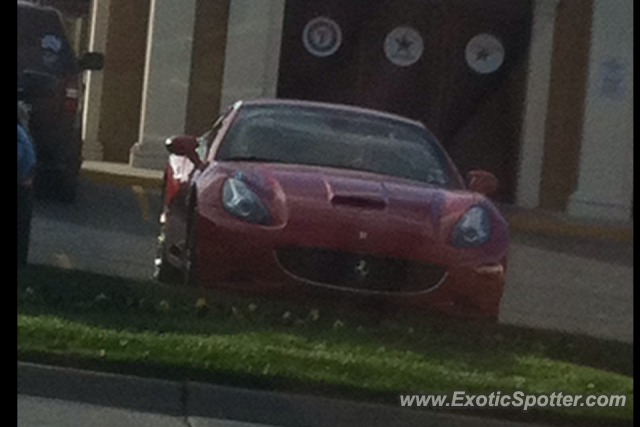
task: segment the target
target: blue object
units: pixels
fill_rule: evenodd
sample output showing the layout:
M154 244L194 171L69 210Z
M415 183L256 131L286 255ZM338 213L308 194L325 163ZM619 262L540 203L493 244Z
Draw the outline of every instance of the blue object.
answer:
M236 177L228 179L224 185L223 190L223 205L226 211L235 216L243 220L253 224L266 225L271 225L272 219L267 209L256 194L241 180L243 174L239 173Z
M18 145L18 184L25 182L29 178L31 177L34 171L36 160L36 156L35 149L31 140L31 139L26 131L19 122L18 125L17 133Z
M491 224L489 214L486 209L480 206L475 206L470 209L462 218L454 228L453 233L453 245L457 247L478 247L489 241L491 234Z

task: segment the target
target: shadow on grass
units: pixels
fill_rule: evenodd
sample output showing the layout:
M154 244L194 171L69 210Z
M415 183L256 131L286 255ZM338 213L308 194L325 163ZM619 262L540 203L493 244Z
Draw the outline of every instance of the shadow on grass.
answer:
M565 333L512 326L447 320L440 318L386 312L378 307L374 316L361 307L354 307L347 302L318 300L297 301L295 305L287 301L261 300L217 295L194 289L176 288L149 282L137 282L82 272L70 272L48 267L30 266L18 273L19 312L26 314L52 314L98 327L162 333L213 334L234 334L258 331L265 331L299 335L310 340L328 339L332 342L342 342L370 347L376 346L450 359L487 370L505 371L510 367L505 365L506 355L510 355L514 362L517 357L531 355L595 368L633 377L633 344ZM206 297L207 307L195 307L200 297Z

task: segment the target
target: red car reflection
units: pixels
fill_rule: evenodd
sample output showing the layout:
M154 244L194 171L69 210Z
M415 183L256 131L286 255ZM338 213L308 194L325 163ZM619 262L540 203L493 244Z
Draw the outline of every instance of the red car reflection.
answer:
M470 172L468 189L439 143L422 124L390 114L339 105L283 100L238 102L202 137L178 136L166 141L170 156L165 175L165 202L156 272L159 281L173 281L253 295L298 295L317 294L383 300L387 303L469 318L497 319L505 280L506 256L509 242L507 222L486 196L496 189L495 177L485 171Z

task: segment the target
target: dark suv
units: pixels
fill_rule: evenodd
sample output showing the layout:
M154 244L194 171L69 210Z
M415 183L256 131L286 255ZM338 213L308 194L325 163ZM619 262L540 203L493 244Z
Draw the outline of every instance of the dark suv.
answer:
M25 91L25 100L30 109L29 120L29 130L36 146L38 157L35 182L36 194L54 198L65 201L74 201L78 177L82 159L81 121L79 107L80 75L83 70L98 70L102 68L103 58L101 54L88 53L78 60L75 55L67 38L60 12L55 9L17 1L18 39L18 87ZM32 78L37 75L37 85Z

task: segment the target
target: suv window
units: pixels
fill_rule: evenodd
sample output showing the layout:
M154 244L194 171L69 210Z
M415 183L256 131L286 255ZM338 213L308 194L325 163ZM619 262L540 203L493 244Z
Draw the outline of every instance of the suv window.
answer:
M17 33L18 37L18 73L26 69L30 69L48 72L60 76L70 75L76 73L76 65L75 56L65 34L63 25L58 12L52 9L18 5L17 11L18 27Z

